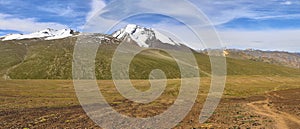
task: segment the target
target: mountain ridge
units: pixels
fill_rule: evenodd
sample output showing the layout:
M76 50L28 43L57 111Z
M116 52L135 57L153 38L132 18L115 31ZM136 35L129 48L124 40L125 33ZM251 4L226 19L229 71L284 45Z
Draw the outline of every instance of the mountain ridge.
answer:
M70 29L69 30L65 29L61 31L58 30L48 29L33 33L29 36L38 36L31 39L26 38L22 38L15 40L1 40L0 43L4 46L8 46L4 43L13 43L22 44L26 46L30 46L30 44L34 44L37 46L41 46L45 45L45 44L39 45L37 43L47 43L46 46L51 48L47 44L52 42L59 43L72 42L73 46L76 41L77 37L82 36L88 38L87 43L92 42L97 42L103 44L102 46L109 47L106 45L110 45L114 46L117 45L125 40L125 42L129 42L126 40L130 39L130 43L134 44L140 47L153 48L160 48L178 50L182 48L186 49L190 49L194 52L199 53L204 53L207 57L207 50L195 51L188 47L183 44L177 42L166 36L161 36L162 34L154 30L154 29L142 27L137 25L130 24L125 27L121 29L116 31L112 34L109 35L103 34L92 33L88 34L83 33L75 32ZM224 54L227 58L231 58L241 60L249 60L259 62L263 62L269 64L273 64L293 68L300 69L299 63L300 57L299 53L295 54L287 52L271 51L265 51L250 49L245 50L233 49L224 49ZM7 51L4 47L2 51ZM55 35L56 32L59 35ZM56 44L58 46L62 45ZM12 47L8 49L13 49ZM69 47L73 47L72 45Z
M50 40L66 38L72 36L74 36L76 32L74 30L70 29L66 29L56 30L48 28L40 31L27 34L10 34L3 36L0 37L0 38L2 41L15 40L32 39L39 39Z
M157 40L161 42L162 43L173 45L181 46L182 44L177 42L170 38L162 34L156 30L155 29L142 27L134 24L128 24L127 26L116 31L111 35L119 39L123 39L127 36L128 36L137 43L140 47L144 47L148 48L151 47L150 41Z
M20 40L0 41L0 75L5 79L72 79L72 64L74 47L79 37L68 37L63 39L51 40ZM166 78L180 78L180 72L175 60L172 57L162 50L149 48L143 51L134 57L129 70L131 80L132 79L147 79L153 69L162 69L166 74ZM245 59L239 59L227 57L227 71L228 75L253 75L276 76L300 76L300 70L295 68L291 68L283 66L257 61ZM95 74L97 79L111 79L111 62L116 49L122 41L110 36L98 34L94 34L90 35L84 35L89 40L86 42L102 42L100 45L96 54L95 65ZM193 51L193 52L198 64L200 76L209 76L211 73L211 66L209 56L206 54Z
M281 51L266 51L250 49L243 50L235 49L226 49L228 50L224 50L228 53L227 56L233 58L238 58L251 60L264 62L272 64L280 65L289 67L296 68L300 69L300 55L296 53L285 52Z

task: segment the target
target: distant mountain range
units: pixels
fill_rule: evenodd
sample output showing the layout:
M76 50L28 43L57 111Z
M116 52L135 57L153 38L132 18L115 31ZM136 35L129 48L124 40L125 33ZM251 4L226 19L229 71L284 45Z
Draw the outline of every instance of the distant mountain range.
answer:
M227 49L226 52L228 53L227 56L233 58L247 59L256 61L260 61L268 63L273 64L281 65L289 67L296 68L300 69L300 57L299 53L293 53L278 51L266 51L250 49L243 50L233 49Z
M4 36L3 36L0 38L2 41L13 40L31 39L42 39L47 40L60 39L68 37L73 36L76 32L70 29L55 30L53 29L48 28L48 29L43 30L36 32L28 34L11 34Z
M105 35L114 37L119 40L122 40L129 39L129 42L138 46L148 48L165 48L172 49L189 48L183 44L177 42L170 38L151 28L147 28L132 24L130 24L125 27L117 31L110 35ZM50 28L47 29L29 34L11 34L4 36L0 37L0 40L4 41L15 40L35 39L50 40L66 38L67 37L78 36L80 33L70 29L65 29L59 30L49 29ZM106 38L105 36L101 38Z
M153 29L143 27L131 24L109 35L103 34L81 34L70 29L58 30L48 29L30 34L12 34L4 36L0 38L0 76L6 79L72 79L72 66L73 50L78 36L82 36L86 39L86 43L94 42L101 43L97 53L96 62L96 77L99 79L111 79L110 64L114 51L121 42L126 40L126 42L137 47L174 49L177 50L188 47L168 37ZM227 58L228 75L269 75L292 76L300 76L300 72L299 61L300 57L299 53L280 52L276 51L246 50L228 49L223 51ZM180 77L180 72L174 59L164 52L159 50L150 49L141 53L134 58L131 65L130 74L130 78L141 79L147 79L151 70L159 68L166 72L167 78L176 78ZM197 51L193 51L199 65L201 76L209 76L211 72L209 57L207 55L207 50Z

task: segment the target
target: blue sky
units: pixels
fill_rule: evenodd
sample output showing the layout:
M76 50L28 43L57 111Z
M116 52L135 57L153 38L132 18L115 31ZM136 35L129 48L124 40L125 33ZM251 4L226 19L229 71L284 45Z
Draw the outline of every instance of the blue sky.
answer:
M224 45L229 48L242 48L240 49L251 48L269 50L300 51L300 0L270 0L266 1L254 0L249 1L235 0L226 1L220 0L210 1L188 0L204 12L216 28ZM0 0L0 35L5 35L9 33L29 33L47 28L61 29L66 28L70 28L81 31L88 20L92 19L102 8L108 12L102 14L101 16L110 20L117 20L117 16L131 10L127 8L134 8L135 12L143 8L135 1L125 0L123 1L117 0L51 0L47 1L35 0ZM172 31L181 30L181 34L183 38L191 39L187 44L195 48L199 48L196 40L189 38L186 32L181 29L182 24L169 17L161 15L140 15L126 20L116 28L121 27L128 23L133 23L148 27L172 28ZM174 10L178 10L178 15L188 14L190 12L184 12L180 4ZM152 0L158 5L148 8L157 8L161 3L157 0ZM181 16L187 19L191 18L194 14L190 13L190 15ZM170 4L176 4L171 1ZM196 25L198 23L192 23Z

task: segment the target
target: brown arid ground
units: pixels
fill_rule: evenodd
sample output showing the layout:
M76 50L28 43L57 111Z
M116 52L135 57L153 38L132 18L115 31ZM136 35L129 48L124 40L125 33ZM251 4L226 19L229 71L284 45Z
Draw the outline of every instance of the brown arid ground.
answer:
M194 106L187 116L174 128L178 129L199 128L250 128L283 129L288 128L295 129L300 127L300 79L295 77L285 77L236 76L232 77L228 77L225 91L221 102L209 120L202 124L199 124L199 115L209 87L210 78L206 78L202 79L198 97ZM99 128L85 113L79 104L77 100L71 80L14 80L8 81L0 80L0 129L15 128L80 128ZM159 114L166 110L171 105L172 105L178 94L179 80L171 80L164 93L155 102L148 104L141 104L130 101L120 96L113 87L113 81L99 81L100 88L107 100L114 109L123 114L133 117L147 117ZM143 89L147 89L148 82L141 80L132 81L137 88Z

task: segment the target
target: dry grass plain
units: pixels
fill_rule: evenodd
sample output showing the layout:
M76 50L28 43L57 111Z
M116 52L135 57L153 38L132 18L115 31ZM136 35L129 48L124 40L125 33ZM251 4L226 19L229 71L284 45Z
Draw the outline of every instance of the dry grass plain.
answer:
M266 128L295 128L300 127L300 77L260 76L228 76L225 90L221 102L211 118L205 124L199 124L198 119L202 106L208 92L210 81L210 77L205 77L201 78L199 93L195 104L192 109L182 122L173 128ZM82 109L77 99L72 80L0 80L0 128L100 128L89 119ZM120 95L114 87L114 83L110 80L104 80L98 81L99 87L108 102L114 109L123 114L133 117L147 117L159 114L166 110L169 106L173 104L177 97L180 86L180 80L174 79L170 79L163 94L156 100L148 104L141 104L130 101ZM149 81L145 80L133 80L132 82L135 87L140 90L147 90L149 87Z

